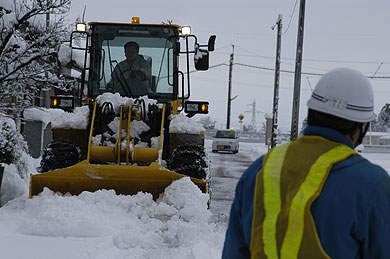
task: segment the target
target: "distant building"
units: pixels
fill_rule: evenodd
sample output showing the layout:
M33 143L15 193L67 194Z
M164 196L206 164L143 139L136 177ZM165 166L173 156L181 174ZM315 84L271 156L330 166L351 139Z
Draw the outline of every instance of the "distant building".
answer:
M362 144L365 145L371 145L375 146L380 145L389 145L390 147L390 132L367 132L367 133L363 140Z

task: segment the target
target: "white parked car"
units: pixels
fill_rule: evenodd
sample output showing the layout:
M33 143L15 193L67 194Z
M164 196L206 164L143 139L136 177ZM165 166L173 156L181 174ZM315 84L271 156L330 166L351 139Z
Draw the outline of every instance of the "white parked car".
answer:
M213 138L212 148L212 152L225 151L231 152L235 154L236 153L238 152L239 148L238 132L237 132L233 130L218 130L214 139Z

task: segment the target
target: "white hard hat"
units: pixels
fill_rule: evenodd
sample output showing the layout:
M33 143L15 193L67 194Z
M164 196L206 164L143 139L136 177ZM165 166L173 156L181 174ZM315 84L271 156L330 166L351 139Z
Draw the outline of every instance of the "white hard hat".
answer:
M339 68L330 71L323 76L318 82L310 98L307 103L308 108L352 121L359 122L368 122L374 119L374 103L373 90L371 85L367 78L359 72L355 70L344 68Z

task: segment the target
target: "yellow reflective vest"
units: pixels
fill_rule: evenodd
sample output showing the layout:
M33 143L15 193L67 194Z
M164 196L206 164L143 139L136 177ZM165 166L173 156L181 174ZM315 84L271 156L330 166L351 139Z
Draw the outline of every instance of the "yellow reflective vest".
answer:
M353 149L343 144L330 141L318 136L304 136L293 142L284 144L275 148L265 156L263 168L257 174L256 181L252 227L251 245L250 250L252 259L263 258L275 259L280 258L284 259L291 258L313 258L317 259L330 258L323 249L319 240L313 218L310 211L311 204L320 194L330 170L334 164L343 160L352 155L359 155Z

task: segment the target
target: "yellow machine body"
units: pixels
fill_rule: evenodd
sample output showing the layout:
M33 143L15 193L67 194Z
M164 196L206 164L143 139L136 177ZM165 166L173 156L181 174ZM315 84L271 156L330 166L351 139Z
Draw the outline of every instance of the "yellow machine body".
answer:
M158 148L152 148L134 147L134 143L131 142L129 137L125 138L125 149L121 139L122 130L126 132L126 137L130 135L130 127L131 119L137 119L137 116L132 117L132 111L134 111L131 106L121 106L120 113L120 124L119 137L116 142L116 146L96 146L92 145L92 139L97 108L97 104L95 101L92 115L90 135L89 134L87 159L73 166L40 174L31 175L30 188L30 197L37 195L46 187L55 192L59 192L63 194L69 193L73 195L77 195L84 191L95 191L103 189L113 189L118 194L131 195L141 191L151 193L155 199L173 181L186 176L171 171L156 162L159 161L159 155L162 150L162 144L164 124L164 120L161 121L160 138L160 143ZM191 179L203 192L208 193L207 181L191 177ZM165 104L162 110L164 118L165 110ZM146 166L137 164L149 164Z

